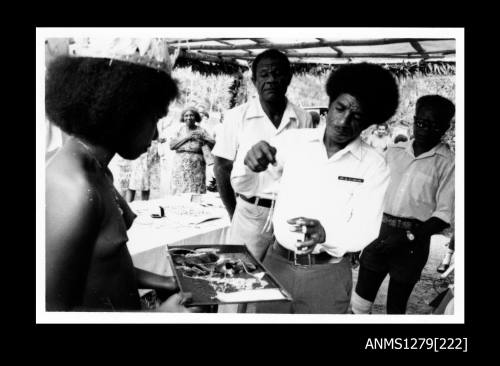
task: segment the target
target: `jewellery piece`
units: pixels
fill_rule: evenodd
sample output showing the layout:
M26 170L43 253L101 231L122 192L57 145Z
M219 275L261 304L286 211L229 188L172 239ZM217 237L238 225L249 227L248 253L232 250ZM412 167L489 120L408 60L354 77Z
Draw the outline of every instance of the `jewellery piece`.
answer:
M409 241L413 241L415 238L415 237L411 231L407 230L406 233L407 237Z

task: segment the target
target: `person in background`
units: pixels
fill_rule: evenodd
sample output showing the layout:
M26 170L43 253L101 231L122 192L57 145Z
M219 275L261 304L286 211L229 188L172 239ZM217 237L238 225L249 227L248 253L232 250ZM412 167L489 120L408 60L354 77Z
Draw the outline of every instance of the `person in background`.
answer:
M229 244L246 244L251 253L261 260L267 248L273 242L273 231L265 227L273 200L272 187L276 180L270 174L262 173L260 177L259 188L250 196L244 194L231 186L231 175L234 167L244 165L243 161L246 153L254 144L261 140L269 141L272 137L281 134L284 130L311 127L311 117L309 113L291 103L286 97L286 92L291 81L292 75L290 63L286 55L275 49L268 49L258 55L252 63L252 81L258 93L258 98L254 98L249 101L226 112L221 130L217 135L216 144L213 151L215 158L215 166L214 170L220 195L231 219Z
M175 278L162 276L134 267L127 245L127 232L136 216L113 185L113 177L107 165L116 153L126 159L136 159L146 151L157 134L157 121L168 112L169 103L178 96L178 87L164 67L148 67L139 62L144 59L131 58L127 61L100 57L74 57L64 56L56 59L49 65L46 76L45 91L46 112L50 120L70 136L46 166L46 219L45 236L46 311L135 311L142 310L138 288L168 291L171 296L159 306L158 311L184 312L191 311L184 306L187 298L176 293L178 288ZM117 52L138 47L132 40L120 38L108 52L115 57Z
M181 112L181 122L184 122L180 129L170 142L170 149L176 152L173 162L173 166L171 184L171 194L177 195L183 193L195 193L199 194L206 193L206 161L204 155L204 145L210 150L214 147L215 142L206 130L196 125L196 122L200 122L201 118L199 112L194 108L190 107Z
M389 131L387 123L383 123L378 125L373 132L369 137L367 143L371 146L375 148L379 153L384 154L388 147L392 143L391 139L389 135Z
M159 170L160 158L158 151L158 140L156 139L152 141L151 145L145 153L144 153L137 159L132 162L131 171L128 187L125 198L126 198L127 202L132 202L136 196L136 192L140 192L140 200L149 200L152 183L156 178L157 180L160 172Z
M450 100L438 95L427 95L418 99L414 119L414 139L390 147L387 152L386 159L391 172L391 182L386 194L384 214L379 236L361 254L358 280L352 302L352 312L357 313L370 313L379 288L386 275L390 276L387 300L387 314L405 314L408 300L428 259L431 236L440 232L450 225L454 212L454 174L455 166L453 154L441 140L448 128L455 112L455 106Z
M293 302L262 303L257 305L257 313L347 313L350 303L352 284L351 253L360 251L377 237L382 217L384 196L389 182L389 171L383 157L361 140L360 133L372 124L384 122L393 115L397 108L399 95L397 83L391 73L378 65L363 63L343 65L329 76L326 86L330 106L325 127L320 129L289 130L271 140L271 144L265 141L257 142L246 155L244 168L236 168L232 180L234 189L249 195L259 189L259 177L267 171L280 179L275 210L273 216L275 240L268 250L263 263L292 296ZM312 190L309 182L315 182Z
M319 125L320 121L320 117L319 113L315 112L316 111L313 111L309 112L311 116L312 126L312 128L315 128Z
M450 265L455 249L455 237L453 234L448 245L448 248L442 261L438 267L436 272L443 273L447 271Z

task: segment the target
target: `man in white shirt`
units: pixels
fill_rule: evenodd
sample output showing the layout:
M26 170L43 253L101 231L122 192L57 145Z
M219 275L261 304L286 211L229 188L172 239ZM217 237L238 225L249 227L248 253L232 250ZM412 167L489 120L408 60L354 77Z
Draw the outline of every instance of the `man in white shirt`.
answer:
M367 143L371 146L375 148L380 154L384 154L388 147L392 141L390 137L388 132L389 132L387 123L383 123L378 125L376 129L369 137Z
M454 155L441 139L449 127L455 112L454 104L446 98L436 95L425 95L416 102L416 113L414 119L414 139L389 147L386 158L391 174L391 182L386 194L384 214L379 237L364 250L361 256L358 280L352 302L353 313L369 313L380 286L386 275L390 275L387 299L387 314L404 314L411 293L428 259L431 236L440 232L451 224L454 213Z
M389 171L382 156L361 140L360 133L372 124L384 122L395 113L398 103L398 86L390 72L377 65L364 63L344 65L329 77L326 88L330 103L325 126L317 129L293 130L275 138L270 143L262 141L254 145L244 158L245 166L236 170L232 178L233 186L246 195L256 191L261 183L260 176L266 172L281 178L279 184L273 187L278 192L273 217L275 240L265 256L264 264L292 296L293 302L262 303L257 305L257 313L347 313L349 305L352 287L352 274L349 253L360 251L377 237L383 213L383 198L389 182Z
M232 220L229 240L230 244L246 244L252 254L261 260L272 239L272 229L265 225L273 199L271 187L275 180L270 174L261 174L259 188L250 195L246 195L231 186L230 177L234 167L243 166L243 160L248 149L257 142L263 140L267 141L286 130L291 129L311 127L311 116L305 111L288 101L285 95L291 80L292 74L288 58L278 50L270 49L258 55L252 64L252 80L258 93L258 98L254 98L248 102L226 112L221 130L217 133L215 146L212 152L215 158L214 171L220 195Z

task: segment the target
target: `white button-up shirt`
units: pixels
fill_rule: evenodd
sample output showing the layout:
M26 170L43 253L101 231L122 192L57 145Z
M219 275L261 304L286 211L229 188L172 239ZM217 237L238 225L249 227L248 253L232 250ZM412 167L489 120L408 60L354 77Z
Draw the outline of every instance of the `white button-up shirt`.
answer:
M242 105L227 111L224 116L224 121L221 129L217 134L216 139L216 143L212 151L213 155L233 161L233 171L244 167L244 159L247 152L253 145L262 140L269 142L274 137L281 134L285 130L311 127L312 123L310 114L288 101L279 126L276 128L262 109L258 96L248 102ZM258 181L257 188L252 196L257 196L261 198L272 198L272 186L276 179L267 171L258 176ZM243 194L238 187L232 186L235 192Z
M445 144L441 143L429 151L415 157L413 147L413 140L391 146L387 151L386 157L387 163L391 171L391 179L386 198L385 212L394 216L417 219L422 221L426 221L433 216L438 218L450 224L454 213L454 189L455 185L454 174L455 166L453 154Z
M302 234L292 232L287 220L300 216L319 220L325 230L327 241L316 246L313 253L326 250L331 256L340 257L347 252L360 251L378 236L382 218L384 196L389 183L389 170L382 156L359 138L329 158L323 141L325 128L305 129L288 131L272 140L270 144L277 149L277 167L271 166L267 169L273 176L282 178L275 187L277 192L276 205L273 217L274 233L278 242L289 250L296 251L297 240L303 240ZM245 195L252 195L258 186L257 178L260 173L253 173L246 166L235 171L232 180L232 185Z

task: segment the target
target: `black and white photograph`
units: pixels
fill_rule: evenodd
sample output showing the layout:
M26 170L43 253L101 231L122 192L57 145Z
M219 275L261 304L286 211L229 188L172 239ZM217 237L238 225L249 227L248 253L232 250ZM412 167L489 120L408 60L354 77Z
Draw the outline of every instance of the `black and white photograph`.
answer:
M36 28L36 86L37 169L36 323L128 323L173 324L179 323L316 324L464 324L464 28L48 28Z

